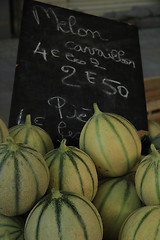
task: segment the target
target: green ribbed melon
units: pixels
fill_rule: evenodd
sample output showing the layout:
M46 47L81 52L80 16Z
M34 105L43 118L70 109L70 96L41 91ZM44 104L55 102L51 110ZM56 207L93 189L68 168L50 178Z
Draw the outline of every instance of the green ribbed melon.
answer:
M0 144L0 213L9 216L14 216L23 214L30 210L33 206L45 193L48 187L49 181L49 172L48 167L42 155L34 149L25 144L21 143L15 143L11 137L8 137L7 142Z
M119 236L118 240L159 240L160 238L160 207L159 205L157 206L144 206L136 210L128 216L122 225L119 235Z
M2 119L0 119L0 143L1 143L5 142L8 135L9 135L9 131L6 125Z
M103 182L98 188L97 194L96 195L93 201L94 206L95 205L99 212L102 219L104 232L104 239L114 240L118 240L118 235L122 224L126 218L127 217L136 209L141 207L141 202L137 194L134 184L131 179L131 176L134 174L132 173L124 177L113 178L109 178L103 181Z
M50 180L49 187L50 189L55 188L61 190L74 192L87 197L90 201L93 199L97 191L98 183L98 177L95 165L92 160L85 152L78 148L73 146L66 146L66 138L61 141L60 147L52 150L45 155L44 158L48 166L50 173Z
M153 145L157 148L156 149L160 150L160 134L157 134L159 135L155 135L157 136L153 138L151 142L153 144L155 144Z
M10 240L24 240L23 234L24 230L24 221L20 218L16 216L17 217L11 217L0 214L0 239L9 239L7 238L8 236Z
M160 135L160 124L157 122L152 120L148 120L148 134L151 140L157 136L159 133Z
M54 146L51 138L47 132L43 129L39 127L32 124L31 121L31 115L29 114L26 115L25 123L23 124L17 125L10 128L9 129L9 133L12 138L14 138L15 141L18 142L24 143L29 145L33 148L34 148L38 151L43 155L44 155L48 152L54 148Z
M159 205L160 203L160 151L156 150L155 146L152 143L151 145L151 153L144 157L141 161L137 169L135 177L135 184L138 195L142 202L146 205Z
M93 204L85 197L75 193L60 191L52 188L52 191L38 202L30 212L28 216L25 224L24 233L25 240L88 240L102 240L103 230L102 221L100 216L97 210Z
M4 236L3 240L11 240L10 235L8 231L6 231Z
M100 176L121 176L125 174L130 171L139 160L141 156L141 141L137 131L135 128L128 120L121 116L116 114L101 112L98 107L96 103L94 103L94 113L92 117L86 122L80 134L80 139L79 144L80 148L88 154L94 162L97 168L97 170Z

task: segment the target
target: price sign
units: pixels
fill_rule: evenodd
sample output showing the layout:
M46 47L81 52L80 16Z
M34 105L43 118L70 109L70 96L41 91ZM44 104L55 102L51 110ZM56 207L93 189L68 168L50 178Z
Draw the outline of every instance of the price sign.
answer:
M68 144L77 146L81 129L85 123L93 115L93 102L97 103L101 111L106 112L110 112L119 114L131 121L138 131L143 130L147 130L147 119L144 88L138 32L138 30L136 26L117 21L94 16L63 8L29 0L24 3L23 15L22 22L17 59L13 92L11 106L9 126L13 126L24 122L26 114L30 113L32 117L32 123L45 129L51 136L55 145L59 145L59 141L63 138L67 138Z

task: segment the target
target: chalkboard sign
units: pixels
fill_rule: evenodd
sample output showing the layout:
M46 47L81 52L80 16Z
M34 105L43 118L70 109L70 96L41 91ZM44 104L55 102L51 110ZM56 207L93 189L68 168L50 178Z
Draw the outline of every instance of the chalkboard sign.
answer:
M136 26L75 11L47 4L29 0L25 1L24 5L16 68L9 123L10 127L17 124L24 123L26 114L30 113L32 117L32 123L46 130L52 138L56 147L63 137L67 138L67 144L77 146L80 132L85 123L93 115L93 102L97 103L101 111L116 113L123 116L133 123L137 130L147 130L147 122L145 98L138 31Z

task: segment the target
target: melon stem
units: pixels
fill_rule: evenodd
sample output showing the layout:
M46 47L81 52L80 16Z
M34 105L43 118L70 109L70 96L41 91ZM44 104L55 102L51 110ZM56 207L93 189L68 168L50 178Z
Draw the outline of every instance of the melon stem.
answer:
M16 144L15 140L10 136L7 137L8 147L10 151L16 151L19 147L17 143Z
M153 155L159 157L160 155L155 146L153 145L155 144L151 144L150 149L151 147L151 151Z
M32 115L28 114L27 113L25 121L25 125L29 125L30 127L31 123L31 116Z
M97 104L98 103L93 103L94 113L94 114L98 114L101 113L101 112Z
M55 197L53 198L61 198L63 194L57 189L56 188L52 188L51 190L51 194Z
M67 148L66 143L67 140L64 138L61 142L59 149L59 150L63 152L67 150L68 146Z

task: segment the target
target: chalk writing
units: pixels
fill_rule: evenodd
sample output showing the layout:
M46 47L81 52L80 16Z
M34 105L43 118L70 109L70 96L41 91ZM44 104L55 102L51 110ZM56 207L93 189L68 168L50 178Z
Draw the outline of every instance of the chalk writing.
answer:
M68 61L82 65L86 65L86 61L75 58L73 54L69 53L66 53L65 56Z
M105 94L110 95L114 95L118 93L119 93L121 97L128 98L129 93L128 89L119 82L111 79L106 78L102 78L100 82L98 84L102 86L101 89ZM66 76L62 78L62 84L71 87L81 88L81 85L76 83L76 76L73 83L73 78L72 78L76 73L76 69L72 66L62 66L61 70L67 74ZM98 77L97 73L89 71L86 71L84 72L86 77L85 80L90 84L95 85L95 88L97 82L96 77ZM115 87L114 87L113 84L116 85L120 85ZM106 88L111 90L113 91L106 90ZM84 79L83 76L82 78ZM71 77L71 81L70 79Z
M129 59L122 57L126 54L125 51L121 50L111 49L111 51L105 50L108 53L103 52L102 50L97 48L93 48L87 47L87 46L83 48L79 45L77 45L73 47L72 44L74 42L68 41L70 42L66 42L64 45L68 50L72 50L78 53L79 52L86 54L88 53L89 55L94 56L96 55L98 57L103 58L107 60L111 60L118 63L122 63L123 64L132 66L134 68L136 67L135 62ZM33 51L34 54L38 54L42 55L42 56L45 61L49 60L47 59L47 55L49 56L50 53L53 57L57 58L64 57L62 56L61 55L60 50L56 49L51 49L47 54L47 51L42 47L41 46L41 42L38 42L37 46L36 47ZM83 60L78 59L74 57L73 53L71 53L67 52L65 55L66 59L71 62L77 63L82 65L86 65L87 62ZM106 69L103 67L101 67L99 61L95 58L91 58L93 57L89 58L91 63L92 63L97 67L102 69Z
M100 83L102 86L102 90L105 94L110 95L114 95L118 93L121 97L128 98L129 93L128 89L119 82L108 78L109 77L103 77ZM67 86L70 87L81 88L81 84L78 81L76 76L77 72L76 68L70 65L65 65L61 66L61 69L66 75L61 78L61 80L62 84ZM98 77L97 73L92 71L85 70L84 72L85 76L81 78L84 80L82 81L87 80L88 83L96 86L97 80L96 82L96 77ZM87 61L76 58L74 56L72 53L65 53L66 60L70 62L71 63L75 63L79 65L83 65L86 66L87 62ZM41 42L40 41L33 52L34 54L38 54L42 55L43 59L47 62L47 53L45 49L44 48L40 49ZM93 66L94 67L103 70L107 70L106 67L100 65L100 61L95 58L91 57L90 59L89 57L89 61ZM51 53L53 57L58 58L60 57L60 51L52 48ZM114 54L114 56L118 56L116 54L116 50L113 50ZM113 84L120 85L116 87ZM117 60L116 60L114 61L119 61Z
M129 93L128 89L124 86L123 85L122 87L120 82L110 79L105 78L102 80L102 84L103 84L108 87L112 90L112 92L104 89L103 87L102 91L105 93L109 95L114 95L118 93L122 96L122 97L127 98ZM110 84L114 84L118 85L117 84L121 86L119 86L114 87Z
M18 125L21 124L22 117L24 110L25 109L21 109L19 114L18 117L17 123Z
M91 113L92 110L88 108L84 107L78 110L78 108L73 104L72 103L71 110L72 111L66 113L67 103L66 99L60 96L53 96L48 99L48 105L58 112L58 115L60 120L57 127L58 133L63 137L69 137L78 139L80 133L79 131L74 133L74 132L69 129L68 128L66 121L68 119L72 120L73 119L83 123L87 122L89 115L87 114ZM67 130L67 133L65 133L65 130Z
M84 125L93 114L93 103L96 102L102 111L120 114L130 120L137 129L146 129L147 124L143 80L140 56L138 34L138 30L136 26L98 17L83 13L35 1L24 1L24 7L17 61L15 79L10 116L10 127L17 123L22 125L25 121L26 114L31 114L32 119L32 123L45 129L51 136L55 145L63 138L66 137L69 144L79 146L79 138L80 132ZM132 112L127 110L132 108ZM135 102L139 103L137 106Z
M72 114L69 115L69 113L66 114L66 111L64 111L65 115L64 117L63 113L63 109L67 107L67 102L64 97L58 96L53 96L48 99L48 104L49 106L54 108L58 110L58 114L60 119L63 119L65 117L69 119L71 119L75 118L80 121L82 122L86 122L87 120L88 111L89 112L92 110L85 107L82 107L79 111L79 113L77 108L73 103L72 106Z
M58 111L60 119L64 118L63 117L62 112L61 110L66 103L65 99L61 97L54 96L54 97L49 98L48 101L49 106L53 107L51 106L54 106L57 110L58 108Z
M68 73L65 77L61 78L63 79L61 80L64 85L72 87L74 87L78 88L76 87L80 88L82 86L80 84L76 84L71 82L70 80L70 82L66 81L68 79L73 76L76 72L76 69L72 66L62 66L61 69L63 72Z
M54 48L49 50L44 48L42 42L39 41L37 45L33 51L33 54L40 54L45 62L51 60L50 56L55 59L59 58L63 58L67 60L70 64L76 64L85 67L81 77L81 81L80 83L77 77L78 71L76 67L72 65L61 65L61 71L66 75L62 75L61 80L62 85L72 88L81 88L81 83L90 85L95 86L99 85L102 92L107 95L112 96L118 94L124 98L128 98L129 92L126 86L122 85L120 81L114 80L107 77L107 65L103 66L100 61L102 58L106 61L112 61L118 63L124 64L135 68L135 62L127 58L125 51L116 49L108 49L106 44L106 49L100 49L102 48L87 45L83 45L72 40L68 41L64 42L64 48L67 51L62 53L60 49ZM45 14L46 18L50 19L55 26L57 31L63 34L67 34L76 35L83 38L85 37L94 39L99 38L99 40L108 42L108 38L104 39L101 35L99 31L88 28L78 27L77 20L75 16L71 15L65 20L60 20L55 12L52 8L45 8L41 6L37 5L33 9L33 15L35 20L38 25L40 25L42 20L40 18L40 11ZM73 138L79 136L79 132L73 133L73 131L69 130L65 119L76 120L84 123L87 121L88 113L92 109L82 108L80 113L77 108L73 103L70 113L64 110L68 106L65 98L61 96L53 96L48 99L48 105L56 111L57 111L60 120L57 127L57 130L60 136ZM106 72L106 76L100 78L99 74L95 71L87 70L87 65L88 63L92 64L93 68L101 70ZM43 117L35 117L35 123L41 125L43 121ZM84 55L88 56L82 59L80 59ZM76 56L78 53L78 57Z
M41 117L43 116L39 117L35 117L34 120L34 124L35 124L42 127L44 125L45 117Z
M76 17L72 15L68 17L69 18L65 21L58 18L55 12L52 8L48 8L46 9L41 6L38 5L33 7L33 15L38 25L40 24L40 20L38 12L39 10L43 11L46 15L47 18L53 20L53 23L55 20L57 32L58 31L59 31L63 33L68 34L76 35L80 37L89 37L94 39L97 38L104 41L108 41L108 38L103 38L98 30L92 30L88 28L88 29L78 27Z
M36 54L41 54L42 55L44 60L47 61L47 53L45 49L41 49L40 51L40 48L41 42L39 42L35 49L34 51L33 49L33 53Z
M103 50L95 47L85 46L83 47L79 44L78 44L73 41L68 41L65 43L65 47L69 50L72 50L76 52L80 52L84 54L88 53L88 54L92 56L96 55L96 56L104 58L104 59L113 60L113 61L128 65L131 65L134 69L135 67L135 62L129 59L125 58L122 57L126 55L125 51L122 50L112 49L110 51L107 49Z
M90 62L94 65L94 67L101 69L106 70L106 68L102 66L101 67L99 61L95 58L90 58Z
M88 117L87 114L88 111L91 111L91 109L83 108L82 107L80 113L78 113L78 112L75 105L73 105L73 114L69 115L67 115L65 116L69 119L76 119L80 121L85 123L86 122L88 118L86 117Z
M72 132L74 131L68 130L68 128L66 122L62 121L60 121L58 125L58 131L59 135L63 138L70 138L74 139L79 140L80 132L81 131L79 131L75 133ZM67 130L67 134L64 134L64 130Z
M20 109L19 112L17 120L17 124L16 122L17 125L24 124L26 116L25 109L23 108L24 109ZM45 117L43 116L38 116L32 119L33 123L31 123L39 126L43 126L44 125Z

